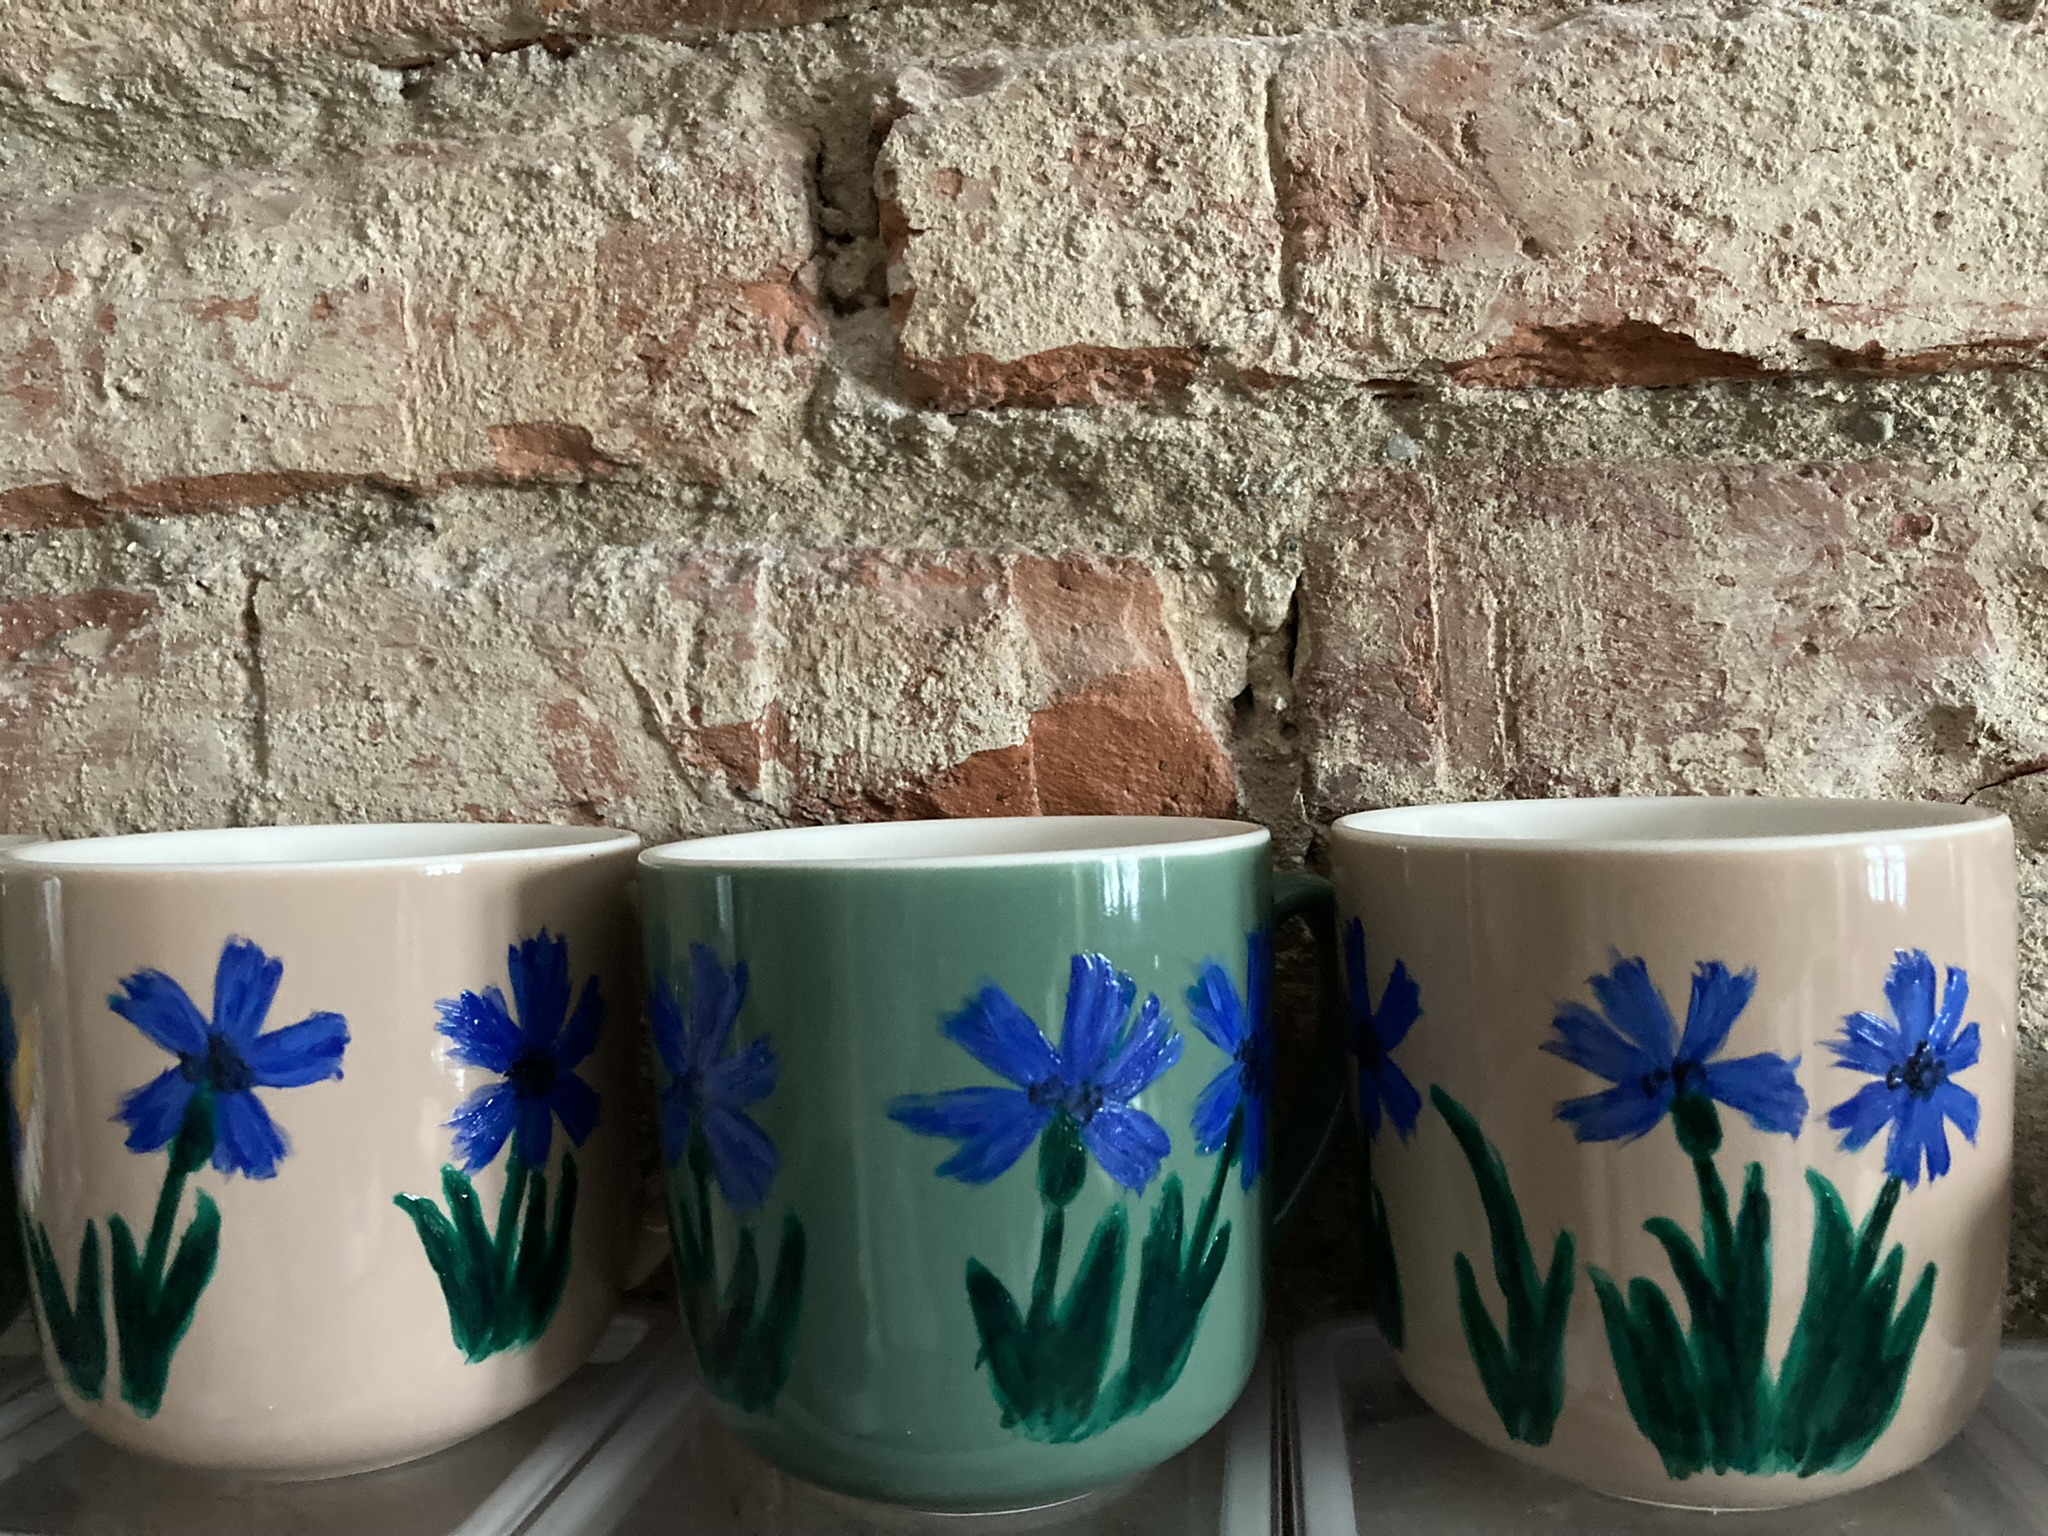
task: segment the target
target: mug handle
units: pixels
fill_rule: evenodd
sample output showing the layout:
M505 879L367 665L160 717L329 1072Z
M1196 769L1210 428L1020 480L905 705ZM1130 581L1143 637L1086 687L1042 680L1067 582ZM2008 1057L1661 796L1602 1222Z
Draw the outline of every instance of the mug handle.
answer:
M1335 888L1329 881L1308 872L1277 872L1273 875L1271 917L1273 927L1298 917L1307 922L1316 953L1319 997L1318 1020L1304 1090L1276 1116L1273 1140L1275 1198L1269 1212L1269 1226L1277 1231L1291 1221L1333 1146L1346 1109L1349 1079L1343 1033L1343 996L1336 938Z

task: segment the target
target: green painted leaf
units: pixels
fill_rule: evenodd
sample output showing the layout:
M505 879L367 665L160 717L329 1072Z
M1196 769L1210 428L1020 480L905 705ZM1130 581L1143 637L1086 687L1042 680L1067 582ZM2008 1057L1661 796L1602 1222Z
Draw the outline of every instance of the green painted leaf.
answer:
M40 1302L43 1325L69 1385L80 1398L95 1402L103 1394L108 1364L99 1237L95 1224L88 1219L79 1244L75 1287L67 1287L47 1233L39 1221L25 1218L21 1224L26 1253Z

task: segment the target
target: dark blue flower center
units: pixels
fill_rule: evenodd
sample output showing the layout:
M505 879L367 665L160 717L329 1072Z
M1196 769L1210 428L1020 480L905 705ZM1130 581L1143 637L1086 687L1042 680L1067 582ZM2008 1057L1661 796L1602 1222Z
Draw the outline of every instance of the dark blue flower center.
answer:
M1661 1097L1668 1083L1674 1096L1704 1091L1705 1071L1700 1063L1679 1059L1669 1069L1659 1068L1640 1078L1640 1085L1646 1096Z
M544 1099L553 1091L559 1070L550 1051L536 1047L527 1051L514 1060L505 1075L521 1099Z
M1027 1089L1027 1098L1034 1107L1062 1110L1080 1124L1088 1123L1105 1102L1102 1089L1091 1083L1070 1085L1057 1078L1048 1078L1033 1084Z
M1894 1090L1904 1087L1914 1098L1928 1098L1948 1077L1947 1063L1936 1056L1926 1041L1916 1045L1905 1061L1889 1068L1885 1079L1887 1087Z
M209 1032L205 1054L180 1052L179 1057L179 1073L189 1083L210 1088L216 1095L246 1092L255 1085L253 1072L230 1041L219 1032Z
M1361 1064L1368 1072L1376 1073L1385 1058L1376 1027L1368 1020L1365 1027L1359 1030L1357 1054Z
M1257 1035L1247 1037L1239 1046L1235 1054L1242 1093L1257 1100L1266 1097L1271 1086L1272 1064L1269 1053L1261 1049L1262 1041Z

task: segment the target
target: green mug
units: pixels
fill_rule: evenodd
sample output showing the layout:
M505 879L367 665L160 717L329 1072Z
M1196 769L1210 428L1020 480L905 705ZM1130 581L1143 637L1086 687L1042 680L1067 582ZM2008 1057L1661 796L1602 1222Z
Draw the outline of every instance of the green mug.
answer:
M1269 871L1269 833L1246 822L1071 816L785 829L669 844L640 858L674 1263L703 1378L742 1438L789 1473L843 1493L946 1511L1015 1508L1066 1499L1166 1461L1217 1424L1246 1385L1260 1344L1268 1189L1279 1173L1268 1145L1273 1045L1267 1013L1274 922L1299 913L1329 934L1329 887ZM1328 1100L1297 1125L1285 1206L1305 1181L1342 1109L1340 1072L1315 1075Z

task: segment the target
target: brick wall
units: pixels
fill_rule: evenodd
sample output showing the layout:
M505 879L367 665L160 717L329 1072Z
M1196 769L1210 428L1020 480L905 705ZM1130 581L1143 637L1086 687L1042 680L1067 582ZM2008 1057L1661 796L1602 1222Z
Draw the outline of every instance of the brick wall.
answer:
M1001 811L1241 811L1304 857L1331 816L1387 801L1513 794L1726 789L1969 798L2013 813L2024 849L2027 969L2015 1324L2048 1325L2048 609L2048 27L2019 4L1610 8L1556 16L1321 0L899 0L138 0L116 26L93 0L0 1L0 829L69 832L280 819L465 816L604 821L663 836L835 818ZM1334 1183L1289 1260L1294 1314L1350 1299L1345 1201Z

